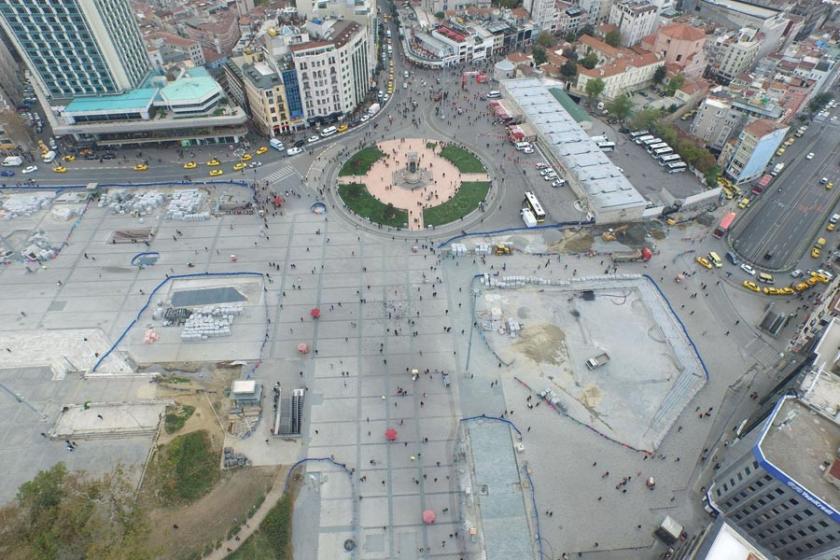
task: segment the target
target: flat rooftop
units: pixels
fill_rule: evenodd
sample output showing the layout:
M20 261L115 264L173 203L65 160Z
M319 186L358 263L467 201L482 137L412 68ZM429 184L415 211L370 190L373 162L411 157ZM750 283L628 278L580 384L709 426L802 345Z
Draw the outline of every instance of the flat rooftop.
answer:
M829 418L816 412L798 399L788 397L778 406L757 446L766 459L803 488L836 510L840 510L840 490L828 482L823 477L824 463L831 463L836 457L837 451L840 447L840 426Z
M554 86L537 78L502 80L505 91L520 108L530 124L535 128L552 153L575 178L585 191L590 204L595 210L616 211L646 206L646 200L595 143L553 93Z
M158 88L140 88L118 95L75 98L65 108L66 113L77 113L101 111L114 112L142 111L148 109L158 94Z
M780 14L779 10L744 2L737 0L715 0L712 2L704 0L703 4L708 4L714 7L722 7L726 9L758 18L768 19Z

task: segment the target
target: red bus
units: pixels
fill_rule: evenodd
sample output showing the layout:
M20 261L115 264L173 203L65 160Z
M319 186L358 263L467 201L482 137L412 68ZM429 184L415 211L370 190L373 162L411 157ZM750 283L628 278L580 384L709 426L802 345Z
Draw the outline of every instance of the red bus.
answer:
M770 184L774 178L771 174L765 174L759 179L757 183L752 189L752 193L755 195L760 195Z
M721 238L725 236L734 221L736 217L736 212L729 212L722 218L719 224L713 232L714 237Z

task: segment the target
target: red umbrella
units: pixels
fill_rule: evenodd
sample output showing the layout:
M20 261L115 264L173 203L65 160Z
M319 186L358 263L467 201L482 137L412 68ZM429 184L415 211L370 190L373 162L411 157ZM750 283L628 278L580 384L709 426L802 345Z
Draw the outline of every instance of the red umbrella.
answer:
M299 343L297 346L297 351L302 354L306 354L309 352L309 348L307 344L305 343Z
M429 525L434 523L436 519L436 515L434 511L430 510L425 510L422 515L423 519L423 522L428 525Z
M385 432L385 436L388 441L395 441L397 438L397 431L393 428L388 428Z
M312 308L310 312L310 316L315 319L317 319L320 317L321 313L319 308Z

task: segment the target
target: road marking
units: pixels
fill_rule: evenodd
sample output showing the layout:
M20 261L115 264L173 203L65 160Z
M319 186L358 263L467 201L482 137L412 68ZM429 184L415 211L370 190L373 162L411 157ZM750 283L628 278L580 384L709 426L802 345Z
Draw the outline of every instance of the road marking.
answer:
M278 182L288 177L295 175L296 173L293 167L289 165L288 165L261 179L269 183L273 183Z

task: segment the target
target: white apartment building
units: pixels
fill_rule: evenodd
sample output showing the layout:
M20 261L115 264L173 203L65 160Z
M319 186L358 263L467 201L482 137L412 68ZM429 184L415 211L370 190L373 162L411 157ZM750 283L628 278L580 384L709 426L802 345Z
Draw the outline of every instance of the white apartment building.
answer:
M602 97L606 99L613 99L620 95L643 88L651 83L657 68L664 65L662 58L651 52L644 54L635 54L631 52L623 53L621 57L614 62L602 65L590 70L580 65L575 88L581 95L585 95L586 85L589 80L600 79L604 82L605 86Z
M745 114L735 110L727 100L714 97L707 97L699 106L690 128L691 134L703 140L708 147L717 150L721 150L736 128L740 128L747 118Z
M733 79L743 72L750 70L757 61L761 42L758 36L758 30L751 28L742 28L738 31L724 34L711 42L706 41L709 48L709 59L712 71L718 78L727 82Z
M586 14L586 20L584 24L592 25L594 27L608 20L612 4L612 0L578 0L577 4Z
M530 15L535 27L542 31L549 31L554 32L554 27L556 23L556 9L554 0L524 0L523 5Z
M609 16L609 23L616 25L621 33L622 46L628 47L636 44L655 30L657 18L657 7L649 0L619 0L612 5Z
M312 34L321 38L308 42L290 46L300 89L305 117L310 124L334 120L350 113L363 101L370 87L369 79L370 71L367 53L369 40L365 29L355 22L344 20L330 22L330 30L325 33L317 32Z

